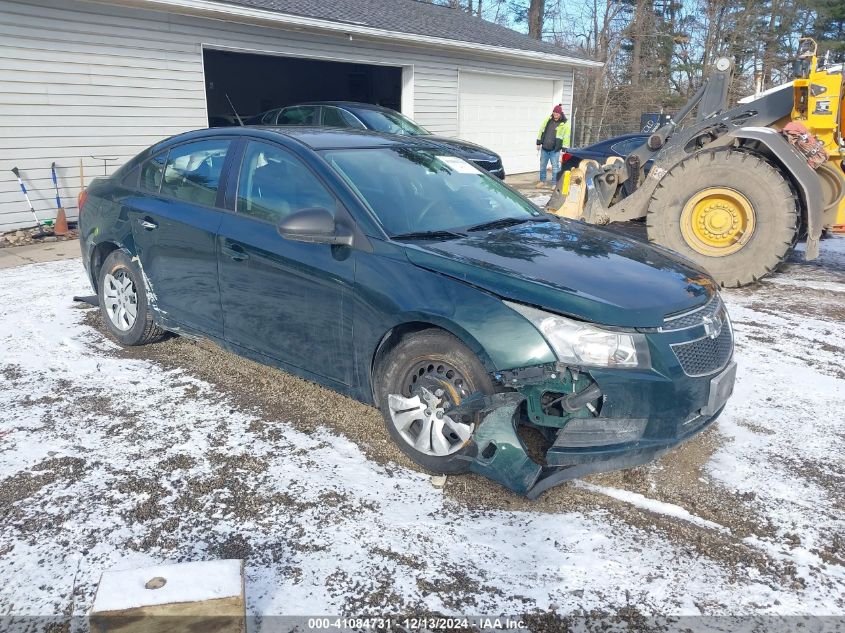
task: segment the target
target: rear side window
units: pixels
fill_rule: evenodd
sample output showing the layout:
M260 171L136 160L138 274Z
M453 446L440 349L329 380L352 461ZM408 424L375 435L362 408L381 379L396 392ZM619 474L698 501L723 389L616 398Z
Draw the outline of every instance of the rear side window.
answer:
M279 114L279 110L271 110L262 116L260 120L261 123L270 125L275 124L276 118Z
M231 142L227 139L211 139L184 144L173 148L169 152L164 172L161 194L189 202L210 206L215 205L221 175L227 152Z
M165 151L147 160L141 167L140 186L142 190L158 193L161 186L162 179L167 152Z
M138 186L139 178L140 166L136 165L126 172L124 176L120 180L121 185L129 189L136 189Z
M336 203L334 197L308 167L295 156L278 146L258 141L252 141L248 144L242 163L238 184L237 212L276 224L287 215L306 208L322 207L334 213Z

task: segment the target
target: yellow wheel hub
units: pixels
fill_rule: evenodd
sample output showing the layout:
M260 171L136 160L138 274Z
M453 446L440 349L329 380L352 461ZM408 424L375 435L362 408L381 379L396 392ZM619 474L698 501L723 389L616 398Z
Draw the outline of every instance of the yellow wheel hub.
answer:
M725 188L713 187L702 190L690 198L683 208L680 221L681 232L688 245L699 253L709 256L726 256L741 250L752 236L755 226L755 216L753 207L747 198L736 190Z

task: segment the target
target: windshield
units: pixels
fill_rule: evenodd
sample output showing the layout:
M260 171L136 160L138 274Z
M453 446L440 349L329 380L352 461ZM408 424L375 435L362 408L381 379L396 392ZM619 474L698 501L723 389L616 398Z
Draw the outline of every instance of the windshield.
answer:
M538 217L545 217L536 207L503 185L500 181L466 161L438 150L406 147L327 150L322 155L359 194L370 207L389 235L393 236L432 231L451 231L502 220L528 221Z
M410 119L399 113L394 111L388 111L365 109L357 109L352 112L365 123L368 128L377 131L391 134L402 135L429 135L430 133Z

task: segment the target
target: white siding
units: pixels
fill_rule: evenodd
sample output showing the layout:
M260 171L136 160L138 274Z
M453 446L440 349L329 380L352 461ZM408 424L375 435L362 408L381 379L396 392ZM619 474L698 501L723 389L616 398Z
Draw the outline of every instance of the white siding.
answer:
M501 154L507 173L522 173L536 170L538 164L534 141L540 124L550 113L552 104L562 102L563 82L554 78L543 78L463 71L460 75L459 92L459 137L486 147ZM491 100L491 94L498 96Z
M571 70L543 63L524 65L498 63L478 54L457 58L399 44L391 46L356 37L354 41L338 36L280 29L75 0L28 0L24 2L0 1L0 231L31 224L31 217L10 168L19 167L40 217L54 217L55 206L49 163L57 162L62 199L71 219L76 217L76 196L79 190L79 160L83 160L86 179L103 174L103 162L90 157L110 156L119 159L109 164L108 173L147 146L167 136L207 125L202 47L399 66L413 66L413 117L434 133L455 136L458 132L458 79L461 69L541 76L562 81L565 104L571 104Z

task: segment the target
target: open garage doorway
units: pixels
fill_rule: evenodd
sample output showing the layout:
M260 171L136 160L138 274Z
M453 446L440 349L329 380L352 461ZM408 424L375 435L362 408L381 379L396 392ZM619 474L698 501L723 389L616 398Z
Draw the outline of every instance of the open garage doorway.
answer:
M203 53L209 126L238 125L227 98L227 94L239 116L245 120L267 110L308 101L352 101L377 104L401 111L402 81L402 67L338 62L291 57L204 49Z

